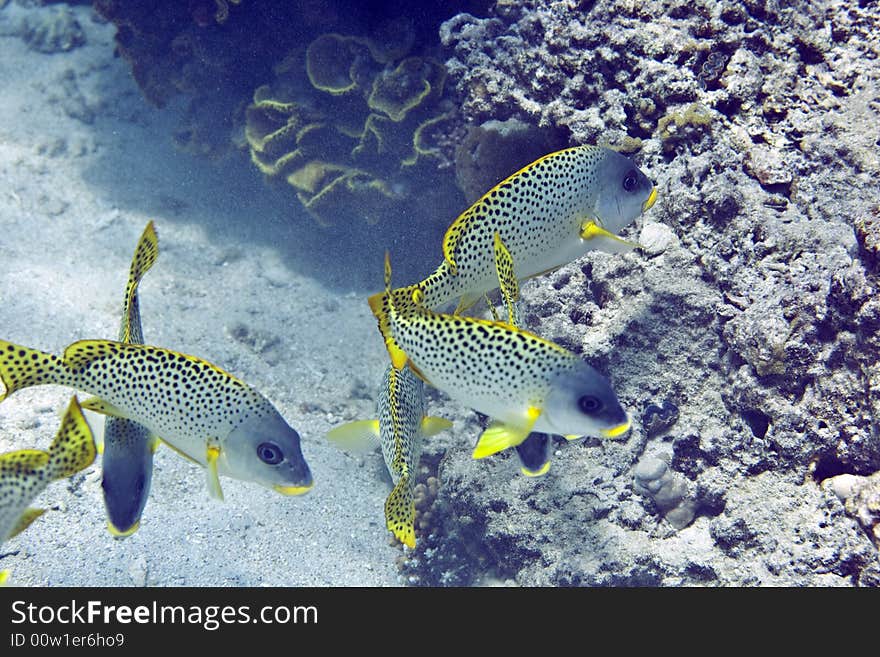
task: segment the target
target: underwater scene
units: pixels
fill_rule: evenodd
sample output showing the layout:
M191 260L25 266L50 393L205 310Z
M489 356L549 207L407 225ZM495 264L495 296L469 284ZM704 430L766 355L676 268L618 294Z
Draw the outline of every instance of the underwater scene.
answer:
M879 586L880 564L880 7L866 0L781 2L774 0L468 0L436 3L366 0L152 0L148 2L0 0L0 583L17 586Z

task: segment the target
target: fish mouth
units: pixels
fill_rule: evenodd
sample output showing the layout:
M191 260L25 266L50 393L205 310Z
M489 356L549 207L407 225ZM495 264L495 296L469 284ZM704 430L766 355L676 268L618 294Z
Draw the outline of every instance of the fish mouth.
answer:
M624 434L630 430L631 426L631 422L628 420L620 424L609 429L604 429L600 431L601 435L606 438L615 438Z
M652 187L649 197L647 199L643 204L642 208L642 212L645 212L651 208L654 204L656 200L657 196L657 191L656 187Z
M309 484L298 486L291 486L273 485L272 487L275 491L287 496L298 496L307 493L314 486L314 482L307 483Z

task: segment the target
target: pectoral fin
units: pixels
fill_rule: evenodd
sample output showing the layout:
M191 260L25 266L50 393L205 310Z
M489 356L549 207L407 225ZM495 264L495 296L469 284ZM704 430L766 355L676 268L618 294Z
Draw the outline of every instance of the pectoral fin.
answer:
M379 423L377 419L350 422L336 427L327 432L326 437L336 446L341 449L352 452L369 452L379 446Z
M101 414L114 417L126 419L131 419L128 414L124 411L104 400L97 397L93 397L84 401L80 404L81 408L86 409Z
M459 315L471 308L481 297L481 295L476 295L469 293L465 293L461 298L453 314Z
M480 459L521 443L527 438L541 412L539 408L529 407L525 425L516 427L499 422L494 422L482 433L473 453L473 458Z
M595 249L611 253L624 253L640 247L638 243L631 242L623 239L598 225L594 220L587 220L581 225L580 236L583 240L588 240Z
M220 500L224 500L222 489L220 483L217 462L221 453L220 447L212 446L207 449L206 457L207 465L206 463L207 482L209 493L213 498Z
M422 418L421 427L421 431L424 436L432 436L451 428L454 424L449 420L444 418L433 416L426 416Z

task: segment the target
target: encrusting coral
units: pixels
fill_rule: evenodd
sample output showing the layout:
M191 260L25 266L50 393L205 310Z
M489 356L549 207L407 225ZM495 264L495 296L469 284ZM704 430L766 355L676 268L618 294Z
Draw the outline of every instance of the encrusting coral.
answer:
M443 155L430 141L430 131L441 127L451 109L442 102L445 78L444 65L431 57L408 55L412 40L405 29L395 29L396 41L381 43L370 38L330 33L315 38L305 50L292 51L275 69L275 81L257 88L247 109L245 134L253 162L266 176L283 179L294 188L301 203L320 224L329 225L356 218L373 224L406 211L411 221L427 211L434 215L434 205L423 201L434 194L442 205L457 197L451 171L437 173L437 166Z

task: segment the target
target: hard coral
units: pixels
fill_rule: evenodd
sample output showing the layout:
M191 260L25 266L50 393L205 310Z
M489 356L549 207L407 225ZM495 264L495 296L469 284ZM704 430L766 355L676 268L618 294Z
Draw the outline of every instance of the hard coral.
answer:
M283 179L294 188L301 203L319 223L327 225L349 220L355 211L358 218L372 224L405 211L413 218L434 208L423 202L426 194L446 197L441 206L457 199L451 172L437 174L437 165L443 160L439 150L431 146L428 132L448 117L449 108L442 102L445 76L443 65L428 56L407 56L412 40L401 34L399 43L378 43L371 38L330 33L318 37L303 51L294 51L275 68L276 80L255 90L253 102L246 110L246 137L254 164L267 176ZM431 178L430 192L425 190L424 182Z

